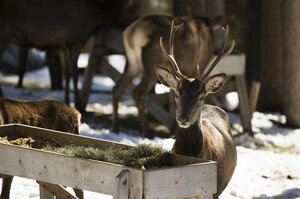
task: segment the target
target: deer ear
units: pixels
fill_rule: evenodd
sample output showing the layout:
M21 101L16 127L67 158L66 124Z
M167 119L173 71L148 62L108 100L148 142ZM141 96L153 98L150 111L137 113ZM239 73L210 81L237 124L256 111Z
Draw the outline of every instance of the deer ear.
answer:
M154 68L156 74L160 82L166 86L172 89L176 89L178 87L179 81L170 71L163 67L159 65L155 65Z
M217 74L209 78L204 84L205 84L204 87L206 95L206 96L212 93L215 93L221 90L227 79L227 75L224 73L219 73L221 74Z

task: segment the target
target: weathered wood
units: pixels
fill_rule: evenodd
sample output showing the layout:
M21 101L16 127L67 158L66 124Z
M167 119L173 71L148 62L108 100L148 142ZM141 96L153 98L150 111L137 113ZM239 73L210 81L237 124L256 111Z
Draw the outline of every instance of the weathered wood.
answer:
M218 65L211 73L211 75L217 74L220 73L225 73L231 76L239 75L243 75L245 72L245 64L246 58L245 54L233 55L235 54L231 55L230 55L223 59ZM209 67L212 62L214 59L215 61L216 55L208 65Z
M122 170L116 177L115 179L114 192L113 198L116 199L128 199L129 197L129 171L127 170Z
M144 183L145 193L149 198L173 198L180 195L182 197L189 197L214 193L217 191L216 182L217 171L216 164L214 168L210 164L204 163L203 164L202 168L196 168L188 166L184 168L174 168L166 170L161 169L161 170L146 171ZM195 180L201 178L201 182L194 184ZM198 173L200 175L194 175Z
M236 84L239 100L239 105L241 120L244 132L248 132L249 134L249 135L253 136L252 126L251 123L251 118L252 118L250 113L248 96L247 91L246 83L244 75L237 75L235 76L236 80Z
M209 187L208 190L202 190L202 192L207 191L207 194L212 194L216 184L211 186L212 180L216 174L216 163L214 162L172 154L173 164L177 167L144 170L98 161L67 156L61 154L7 144L0 143L0 173L7 175L19 176L53 184L57 184L112 195L116 193L114 186L115 182L115 178L124 170L128 170L129 186L129 198L151 198L155 189L151 187L154 181L157 176L164 179L165 183L173 185L166 180L173 178L166 176L176 176L176 173L182 173L182 179L180 183L184 183L188 179L189 183L203 185L203 188ZM126 145L74 135L64 133L56 131L16 124L5 125L0 127L0 135L18 134L20 135L35 136L55 141L61 144L68 144L72 143L76 145L108 146L117 147L123 146L132 147ZM158 189L168 198L175 198L184 197L181 193L186 195L185 186L180 187L172 186L177 188L176 192L169 192L169 187L164 186ZM195 190L189 187L190 195L197 195L199 191L195 186ZM201 178L205 171L205 176L209 176L207 172L212 172L210 177ZM148 191L151 195L147 195L146 187ZM190 178L193 172L194 177ZM148 179L153 180L148 182ZM45 190L41 189L42 193Z
M249 98L250 115L252 116L252 115L256 109L258 99L260 90L261 83L257 81L253 81L251 84Z
M0 178L6 178L11 177L11 176L3 174L0 174Z
M54 184L59 184L71 187L77 187L81 189L112 195L114 190L112 185L114 184L114 179L125 167L120 165L116 165L102 162L72 157L59 154L43 151L4 144L0 144L0 154L1 158L0 163L1 165L0 172L11 175L23 177ZM142 198L142 172L132 168L128 168L130 171L130 179L134 183L130 184L132 196L138 196L138 198Z
M42 186L39 186L40 194L40 199L54 199L54 194L50 193L47 189Z
M37 182L40 186L41 187L45 189L51 194L55 195L57 199L66 199L64 198L73 199L78 199L78 197L77 197L64 188L63 186L54 184L47 183L45 182L37 181Z

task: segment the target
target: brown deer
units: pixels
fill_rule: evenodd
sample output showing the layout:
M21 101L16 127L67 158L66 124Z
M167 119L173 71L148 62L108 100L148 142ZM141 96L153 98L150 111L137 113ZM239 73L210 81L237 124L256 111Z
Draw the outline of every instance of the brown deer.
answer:
M51 50L60 51L64 61L62 63L66 82L65 93L65 101L69 103L69 82L71 77L73 77L75 105L79 110L81 109L80 98L77 83L77 60L81 49L87 40L93 35L103 28L110 27L122 28L135 18L135 11L132 12L132 0L116 0L114 1L106 0L29 0L25 1L21 0L0 0L0 55L11 41L23 47L33 47L45 50Z
M79 130L81 115L77 110L69 106L64 103L55 101L17 101L1 97L0 98L0 125L12 123L17 123L40 127L76 134L79 134ZM9 177L3 179L1 197L1 199L9 199L9 195L13 176ZM73 188L75 192L79 198L83 198L83 191L78 189Z
M228 116L225 111L218 107L210 105L204 105L204 98L210 94L218 92L222 87L227 79L227 75L223 73L209 76L210 73L220 60L230 54L234 47L233 41L230 49L224 52L229 30L227 26L224 36L224 40L220 52L218 56L203 76L194 67L196 76L190 77L182 74L175 59L174 52L174 35L179 26L175 26L173 21L171 31L169 53L167 52L161 39L160 45L163 53L170 62L173 68L172 72L167 67L159 65L155 65L154 69L160 82L170 88L175 92L176 113L177 128L176 126L176 139L172 151L173 153L213 160L217 162L217 193L213 196L217 199L229 182L235 169L237 157L236 148L232 137L229 120Z
M143 135L147 137L153 137L148 130L147 117L144 106L144 100L147 94L154 86L157 81L153 66L157 64L167 65L166 66L173 70L168 64L168 60L159 52L159 36L165 36L169 33L169 29L172 19L174 19L176 23L184 23L184 29L179 30L176 36L178 43L174 50L178 57L179 67L183 74L191 77L195 77L195 73L194 68L190 67L198 64L198 69L201 73L213 56L214 46L214 30L219 29L224 24L228 22L230 18L224 17L218 17L212 20L204 17L193 18L189 17L172 17L155 15L151 16L147 16L136 21L126 28L123 34L124 45L127 58L127 62L124 72L119 80L113 90L113 124L112 129L115 133L119 131L118 124L118 103L120 100L123 93L133 80L137 76L142 73L141 83L134 89L133 94L141 119ZM168 43L165 39L163 42Z

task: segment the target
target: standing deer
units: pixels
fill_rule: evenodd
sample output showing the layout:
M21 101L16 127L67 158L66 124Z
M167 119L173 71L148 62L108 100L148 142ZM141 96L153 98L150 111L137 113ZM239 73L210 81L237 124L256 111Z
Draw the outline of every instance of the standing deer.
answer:
M17 123L40 127L71 133L75 134L79 134L79 130L81 115L77 110L61 102L53 101L33 101L23 102L7 99L0 96L0 125L12 123ZM1 199L9 199L9 195L13 176L9 177L3 179L1 197ZM83 191L78 189L74 189L75 193L79 198L83 198Z
M61 55L64 59L63 64L63 70L66 82L65 93L65 101L69 103L69 86L70 76L73 77L75 105L78 109L81 109L80 98L77 83L77 60L81 49L88 39L103 27L116 27L120 28L133 19L134 12L125 12L132 8L129 4L133 0L116 0L114 1L106 0L19 0L0 0L0 55L11 41L23 47L33 47L45 50L51 50L60 51Z
M182 67L180 69L184 75L191 77L195 77L195 71L191 66L199 64L198 70L202 72L213 56L214 46L214 30L219 29L224 24L228 22L228 18L224 17L218 17L212 20L203 17L199 18L183 17L172 17L155 15L153 16L147 16L134 22L124 31L123 36L125 50L128 62L125 67L125 71L117 83L113 90L113 125L112 129L115 133L119 131L118 124L118 104L123 93L133 80L137 76L142 73L141 83L134 89L133 94L139 113L141 119L143 135L147 137L153 137L148 130L147 117L144 106L144 100L147 94L154 86L157 81L153 66L156 64L160 64L168 66L172 71L173 69L168 65L168 61L159 51L159 36L164 36L168 33L172 18L177 23L184 23L185 25L184 29L180 30L176 36L178 43L174 50L178 57L178 61ZM162 41L165 43L168 41Z
M234 47L233 41L230 49L224 52L229 30L227 25L224 36L224 40L220 52L218 56L204 75L198 73L195 66L195 73L198 76L190 77L182 74L175 59L174 52L174 37L175 31L181 26L174 26L174 22L172 22L169 53L167 52L161 38L160 43L161 50L173 67L172 71L167 68L160 65L155 65L154 69L157 76L161 83L170 88L175 92L176 113L177 128L176 126L176 139L172 151L173 153L202 158L203 159L213 160L217 162L217 192L213 197L217 199L229 182L235 169L237 157L236 148L232 137L229 120L228 116L225 111L218 107L210 105L204 105L204 98L210 94L218 92L222 88L228 76L224 73L208 76L220 60L230 54Z

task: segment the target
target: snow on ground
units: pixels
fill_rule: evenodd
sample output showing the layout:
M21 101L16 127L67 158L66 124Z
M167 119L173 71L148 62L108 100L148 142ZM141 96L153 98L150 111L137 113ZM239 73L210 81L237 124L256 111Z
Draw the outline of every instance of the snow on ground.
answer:
M240 198L249 199L253 198L260 199L300 199L300 129L279 127L277 124L285 122L285 118L283 115L271 113L270 114L255 112L252 122L255 133L255 139L245 136L241 136L235 139L237 145L238 157L237 167L231 180L228 186L220 197L222 199L236 199ZM125 131L118 134L113 133L108 129L103 128L99 125L83 123L80 129L81 135L113 141L131 145L142 143L152 143L160 145L169 150L174 142L174 139L165 139L156 137L152 140L136 136L127 135ZM17 89L3 85L3 90L6 97L17 99L31 100L52 99L63 101L64 91L38 91ZM11 193L12 199L34 199L39 198L39 191L37 183L35 181L18 177L14 177ZM112 98L111 94L97 93L92 93L89 99L89 104L87 108L90 111L97 111L109 114L113 111L111 103ZM25 81L36 81L40 84L49 87L50 80L47 75L47 69L45 68L25 75ZM113 83L110 79L102 76L98 76L94 79L93 90L111 91ZM120 107L122 114L130 113L137 114L137 111L130 96L124 96ZM89 199L100 198L108 199L113 197L97 193L89 192L85 192L85 198ZM238 128L240 127L238 114L230 113L230 118L233 125ZM10 78L16 82L16 78L12 74ZM2 82L4 77L7 81L7 76L0 76ZM2 183L0 180L0 188Z

